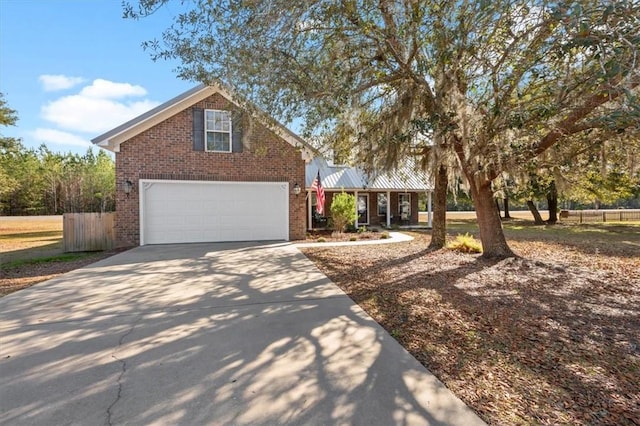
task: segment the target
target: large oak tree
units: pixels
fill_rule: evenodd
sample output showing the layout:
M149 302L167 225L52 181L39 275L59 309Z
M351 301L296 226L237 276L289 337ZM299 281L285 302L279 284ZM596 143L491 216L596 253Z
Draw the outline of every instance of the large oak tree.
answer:
M516 172L551 147L593 129L618 129L638 126L638 48L640 41L640 4L636 1L598 1L466 0L459 1L407 0L304 0L293 2L286 0L194 0L181 3L183 9L159 40L145 42L154 57L180 59L179 76L203 82L221 82L283 121L301 118L308 133L330 133L341 136L333 142L353 150L358 159L375 168L390 168L407 158L418 157L422 164L435 170L457 171L467 181L475 206L485 257L504 257L514 255L506 243L492 193L492 181L504 171ZM136 18L151 14L169 0L142 0L135 5L125 4L125 16Z

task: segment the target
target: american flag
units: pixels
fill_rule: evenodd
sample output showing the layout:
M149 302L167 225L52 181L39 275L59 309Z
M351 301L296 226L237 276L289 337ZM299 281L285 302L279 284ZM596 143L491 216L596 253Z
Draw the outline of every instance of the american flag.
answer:
M316 191L316 197L317 201L316 206L316 210L319 215L323 215L324 213L325 195L324 190L321 183L319 170L317 176L313 183L311 189Z

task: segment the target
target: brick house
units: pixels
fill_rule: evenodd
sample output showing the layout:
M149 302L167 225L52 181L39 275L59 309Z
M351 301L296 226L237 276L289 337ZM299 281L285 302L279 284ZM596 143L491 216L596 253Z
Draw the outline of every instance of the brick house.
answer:
M319 169L327 192L327 210L334 192L344 188L358 196L361 224L409 225L418 223L418 192L430 190L423 176L418 174L409 179L391 175L378 176L366 186L367 178L355 168L333 168L304 140L259 111L250 114L242 108L229 92L218 86L200 85L93 139L93 143L115 153L116 173L116 245L122 247L152 244L231 241L292 240L304 239L306 230L324 224L315 222L315 194L310 187ZM345 173L352 177L348 184L341 178ZM390 209L385 209L387 199Z
M312 158L313 150L299 137L280 125L268 124L268 117L256 118L241 109L230 94L220 87L201 85L92 140L97 145L115 153L116 171L116 242L119 247L151 244L225 241L290 240L304 239L305 234L305 195L300 193L305 181L305 162Z
M364 171L356 167L337 164L320 156L316 157L306 165L307 213L306 223L308 228L315 229L326 227L330 214L329 210L334 194L344 191L355 196L357 201L357 211L358 215L355 227L366 226L372 227L413 226L418 225L419 220L418 199L420 194L426 194L427 222L431 227L431 201L433 188L428 177L422 171L409 167L405 167L392 173L385 173L372 176L367 175ZM312 189L313 183L319 173L325 195L325 213L319 216L316 211L316 193Z

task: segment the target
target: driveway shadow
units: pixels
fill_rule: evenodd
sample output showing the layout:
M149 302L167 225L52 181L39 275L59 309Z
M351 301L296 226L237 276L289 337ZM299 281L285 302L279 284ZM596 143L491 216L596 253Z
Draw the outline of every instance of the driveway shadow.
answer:
M0 375L0 424L15 424L239 424L478 424L482 422L296 249L288 245L238 243L140 247L0 299Z

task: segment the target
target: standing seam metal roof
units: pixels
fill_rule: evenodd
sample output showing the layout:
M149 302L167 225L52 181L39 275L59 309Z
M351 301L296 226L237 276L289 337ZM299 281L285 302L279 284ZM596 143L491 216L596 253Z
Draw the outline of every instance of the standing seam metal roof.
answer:
M362 190L364 186L369 190L418 191L426 191L433 190L433 186L425 173L415 168L407 167L401 168L394 172L379 174L369 179L364 171L355 167L330 165L323 157L315 157L311 162L306 165L306 188L310 188L319 170L322 185L325 190Z

